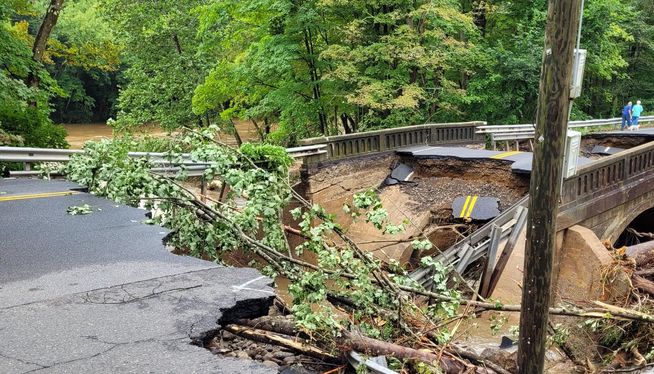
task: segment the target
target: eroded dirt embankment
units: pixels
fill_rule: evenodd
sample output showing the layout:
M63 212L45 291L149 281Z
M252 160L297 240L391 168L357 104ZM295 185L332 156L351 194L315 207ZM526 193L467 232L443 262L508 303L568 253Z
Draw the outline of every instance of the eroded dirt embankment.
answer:
M590 134L583 137L580 151L583 156L593 159L601 158L601 156L592 153L593 148L598 145L600 146L627 149L633 148L652 141L651 137L641 136L626 136L622 137L614 136L610 136L599 134Z
M507 208L526 194L528 189L528 177L511 173L511 162L499 160L462 160L454 158L418 159L389 154L358 158L337 162L313 169L304 174L302 187L307 197L336 215L340 225L347 230L349 236L365 249L384 261L396 260L404 264L408 263L414 253L410 243L412 239L428 236L437 249L445 249L470 232L479 222L466 222L452 218L451 204L457 197L471 195L494 197L498 199L501 210ZM353 194L371 189L376 189L384 207L388 211L391 223L405 222L405 231L394 236L385 235L371 225L361 220L354 221L342 208L344 204L351 203ZM384 180L398 163L403 163L412 167L414 172L411 182L385 187Z

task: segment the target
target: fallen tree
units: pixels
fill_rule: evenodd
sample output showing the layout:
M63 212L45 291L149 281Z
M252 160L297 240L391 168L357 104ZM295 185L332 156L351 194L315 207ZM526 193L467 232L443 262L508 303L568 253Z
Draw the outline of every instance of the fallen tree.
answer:
M454 352L439 355L428 350L418 350L368 337L358 332L352 332L343 329L335 342L342 352L356 351L371 356L388 356L406 360L414 360L433 365L437 363L447 373L459 373L472 369L478 373L489 373L509 374L508 371L495 364L457 346L448 346ZM328 361L335 360L334 356L324 356L324 351L314 347L304 340L298 340L297 335L303 335L302 331L298 330L292 320L286 318L270 317L261 317L253 320L238 320L224 327L225 330L238 335L269 343L277 343L296 352ZM457 359L456 355L463 358L475 360L480 366L471 365ZM279 335L271 339L271 332Z
M135 205L143 204L154 211L153 221L175 230L170 243L186 250L189 254L220 260L222 255L233 250L249 251L265 263L264 272L271 276L282 275L289 279L293 305L288 307L294 317L294 331L306 333L306 341L295 349L312 347L319 339L322 347L312 353L327 360L343 347L364 352L390 353L402 358L440 364L441 368L468 366L459 359L447 360L456 356L456 349L448 348L450 334L435 335L424 332L446 329L445 322L459 316L461 305L471 306L463 314L472 314L480 310L520 312L520 306L464 299L459 291L448 286L448 269L424 259L425 265L433 268L431 290L427 290L409 278L401 267L386 267L347 236L331 215L321 207L311 203L290 187L288 169L292 161L282 148L267 145L255 146L246 143L238 151L213 141L212 128L201 131L191 131L179 143L192 150L191 159L209 165L204 176L210 180L218 176L232 190L221 199L204 201L178 181L184 177L184 169L176 176L163 176L150 173L154 160L129 158L126 152L134 150L134 142L118 140L87 144L84 153L73 156L67 167L68 178L88 187L95 194ZM403 228L390 222L375 193L355 194L350 212L390 235ZM571 306L550 309L549 313L595 319L621 319L654 322L652 315L599 303L596 308L582 309ZM282 220L284 210L292 199L300 207L291 211L300 229L289 228ZM232 330L291 346L284 338L231 326ZM351 311L346 315L335 315L332 300L341 300ZM289 232L304 239L303 243L293 249L285 236ZM298 255L306 251L312 253L316 263L304 262ZM172 152L169 161L179 160L179 154ZM430 245L420 240L417 245Z

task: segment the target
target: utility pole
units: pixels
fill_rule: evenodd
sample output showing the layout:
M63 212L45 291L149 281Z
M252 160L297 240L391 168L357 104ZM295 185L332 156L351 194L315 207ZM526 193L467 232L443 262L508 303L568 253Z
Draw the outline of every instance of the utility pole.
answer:
M518 359L519 373L542 373L544 368L545 346L547 331L553 256L556 243L556 219L558 212L564 154L564 146L567 130L573 62L574 43L578 27L580 0L549 0L544 52L542 62L536 125L535 144L530 185L530 198L524 271Z

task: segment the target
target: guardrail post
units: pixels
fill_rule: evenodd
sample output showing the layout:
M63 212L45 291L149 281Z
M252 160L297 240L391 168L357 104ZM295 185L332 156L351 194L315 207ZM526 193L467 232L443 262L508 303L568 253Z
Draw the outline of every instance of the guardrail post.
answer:
M31 171L31 163L29 162L23 162L23 165L24 171Z

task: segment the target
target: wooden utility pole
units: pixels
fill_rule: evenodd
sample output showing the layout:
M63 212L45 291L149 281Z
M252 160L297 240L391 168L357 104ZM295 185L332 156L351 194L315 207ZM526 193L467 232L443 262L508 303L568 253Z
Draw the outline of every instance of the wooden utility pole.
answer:
M555 249L556 221L558 210L570 100L570 89L572 76L574 44L578 26L580 7L580 0L549 0L544 52L541 71L534 151L530 185L530 197L524 272L518 360L519 373L543 373L548 318L553 254Z

